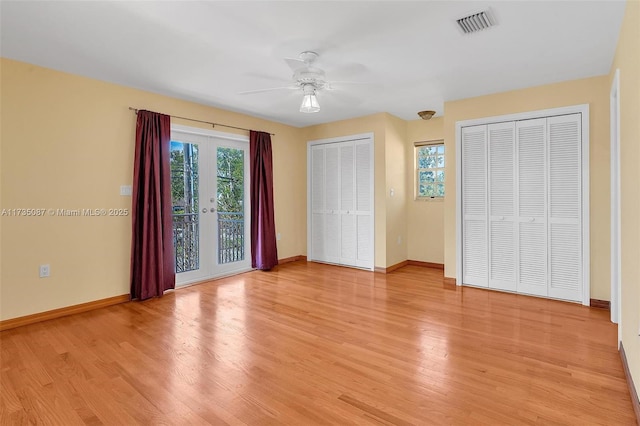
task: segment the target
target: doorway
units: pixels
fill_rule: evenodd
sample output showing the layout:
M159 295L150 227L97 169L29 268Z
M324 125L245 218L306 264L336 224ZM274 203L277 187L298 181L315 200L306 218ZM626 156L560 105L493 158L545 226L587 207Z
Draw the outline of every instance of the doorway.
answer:
M250 270L249 187L248 140L229 135L197 129L172 126L171 149L171 181L173 228L173 240L176 270L176 286L184 285Z

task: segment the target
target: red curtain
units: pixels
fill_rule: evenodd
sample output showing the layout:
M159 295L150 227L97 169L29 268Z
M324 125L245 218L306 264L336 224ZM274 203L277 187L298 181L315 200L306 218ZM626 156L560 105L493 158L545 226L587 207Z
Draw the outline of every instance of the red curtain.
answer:
M263 270L269 270L278 264L274 212L273 189L273 170L271 140L270 133L250 131L250 180L251 224L251 239L252 267Z
M170 116L148 111L140 110L137 114L135 155L132 201L132 212L133 228L131 258L131 298L141 300L162 295L164 291L175 287L175 262L173 253L170 178Z

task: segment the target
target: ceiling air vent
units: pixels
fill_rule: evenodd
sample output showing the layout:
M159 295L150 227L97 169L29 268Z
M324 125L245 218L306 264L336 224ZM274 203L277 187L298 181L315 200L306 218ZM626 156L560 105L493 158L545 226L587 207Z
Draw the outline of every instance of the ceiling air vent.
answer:
M495 25L495 21L491 16L488 10L480 12L464 17L457 19L456 21L462 31L466 34L480 31L488 28Z

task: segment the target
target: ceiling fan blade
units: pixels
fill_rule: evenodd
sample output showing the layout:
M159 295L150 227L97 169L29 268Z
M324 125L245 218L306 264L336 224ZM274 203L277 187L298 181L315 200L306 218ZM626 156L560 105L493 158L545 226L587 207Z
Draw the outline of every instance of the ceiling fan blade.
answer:
M367 85L371 85L375 84L370 82L348 81L328 81L325 86L324 89L330 91L336 90L339 89L335 86L346 85L353 85L362 86Z
M300 59L294 58L284 58L284 60L288 65L291 69L293 71L294 71L298 69L307 65L306 62Z
M334 77L340 79L345 78L351 78L356 76L361 75L367 72L367 68L363 65L358 63L350 63L346 64L342 64L327 70L328 74Z
M243 95L248 94L252 94L266 92L281 90L295 90L299 88L296 86L283 86L281 87L277 87L261 89L253 90L239 92L237 93Z

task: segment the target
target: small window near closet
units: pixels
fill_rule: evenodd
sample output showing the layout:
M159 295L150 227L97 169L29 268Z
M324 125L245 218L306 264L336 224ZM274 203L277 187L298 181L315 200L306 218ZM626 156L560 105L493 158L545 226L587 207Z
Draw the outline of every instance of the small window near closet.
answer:
M443 199L445 194L445 149L444 142L440 140L431 142L415 142L415 149L416 171L416 200Z

